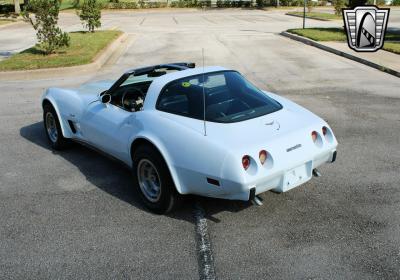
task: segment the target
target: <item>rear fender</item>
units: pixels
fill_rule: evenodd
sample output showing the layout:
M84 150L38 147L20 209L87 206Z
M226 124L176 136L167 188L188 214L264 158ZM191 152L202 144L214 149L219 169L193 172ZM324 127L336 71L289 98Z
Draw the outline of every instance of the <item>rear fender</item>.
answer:
M185 194L188 192L185 187L180 181L175 168L171 157L168 151L160 139L156 136L150 133L143 133L139 135L138 135L130 141L131 145L137 140L142 139L147 141L156 147L156 148L162 156L168 168L177 191L181 194ZM132 159L132 151L131 147L129 147L131 155L130 159L131 157ZM130 165L132 166L132 161Z

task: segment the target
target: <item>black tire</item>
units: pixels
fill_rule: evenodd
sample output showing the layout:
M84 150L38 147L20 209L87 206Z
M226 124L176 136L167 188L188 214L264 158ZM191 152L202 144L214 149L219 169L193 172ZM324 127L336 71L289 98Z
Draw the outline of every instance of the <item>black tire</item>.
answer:
M70 141L68 139L64 138L62 132L59 120L57 114L55 110L51 104L45 104L43 107L43 119L45 132L49 142L51 146L54 150L61 150L66 148L70 145ZM48 128L48 123L46 120L49 114L51 115L54 120L55 127L58 135L51 137Z
M180 199L180 196L176 190L175 186L166 164L161 154L153 147L149 145L140 145L134 152L132 160L133 160L132 170L135 186L145 206L151 211L157 214L165 214L171 211L177 206ZM147 198L139 182L139 164L145 161L145 162L149 162L155 167L160 183L160 193L156 201L152 201Z

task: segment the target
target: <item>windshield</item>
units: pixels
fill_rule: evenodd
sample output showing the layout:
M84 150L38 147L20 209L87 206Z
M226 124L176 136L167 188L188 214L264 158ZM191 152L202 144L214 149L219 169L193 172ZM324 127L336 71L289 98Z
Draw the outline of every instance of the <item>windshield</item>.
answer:
M268 96L249 82L237 72L233 71L223 71L221 72L206 73L180 79L172 82L168 84L160 95L157 105L157 109L167 112L198 119L203 119L204 115L203 106L203 85L206 103L206 121L228 123L237 122L254 118L274 112L283 108L278 102Z

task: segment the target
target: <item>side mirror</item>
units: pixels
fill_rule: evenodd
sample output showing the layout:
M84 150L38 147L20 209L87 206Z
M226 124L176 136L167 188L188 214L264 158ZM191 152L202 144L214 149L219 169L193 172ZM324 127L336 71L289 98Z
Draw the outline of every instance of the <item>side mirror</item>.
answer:
M109 94L104 94L100 96L100 101L104 104L108 104L111 100L111 95Z

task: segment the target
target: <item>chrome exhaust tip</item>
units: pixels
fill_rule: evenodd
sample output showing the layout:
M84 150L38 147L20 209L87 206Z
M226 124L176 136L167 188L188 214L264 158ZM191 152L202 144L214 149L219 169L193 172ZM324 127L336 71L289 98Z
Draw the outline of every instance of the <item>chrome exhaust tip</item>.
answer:
M262 201L260 197L256 195L256 188L254 187L250 189L249 201L254 205L258 206L262 206L263 205Z
M322 175L319 171L319 170L315 168L316 169L313 169L312 173L314 177L321 177Z
M256 196L252 199L252 203L257 206L262 206L263 204L261 200L258 196Z

